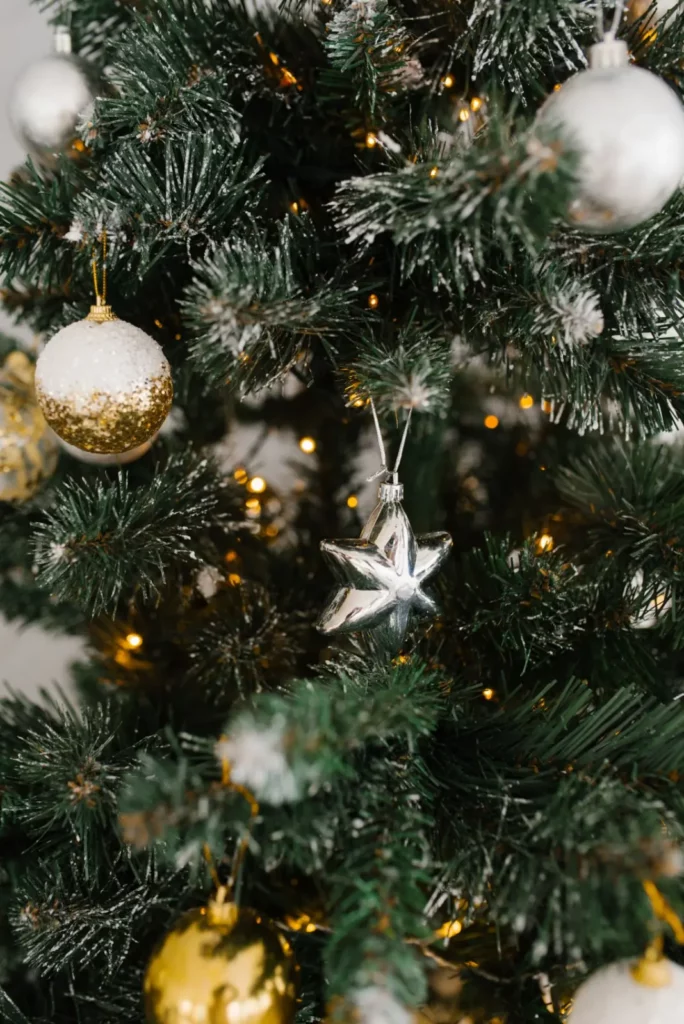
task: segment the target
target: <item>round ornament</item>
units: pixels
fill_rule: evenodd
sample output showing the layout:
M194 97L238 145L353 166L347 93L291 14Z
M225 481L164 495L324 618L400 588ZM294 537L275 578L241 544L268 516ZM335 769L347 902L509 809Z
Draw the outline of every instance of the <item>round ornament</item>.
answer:
M0 501L27 500L54 471L57 461L57 448L52 434L36 401L33 389L34 368L28 357L22 352L16 351L9 354L0 373Z
M92 308L89 316L62 329L49 341L39 358L36 369L36 394L47 421L61 439L85 451L106 454L127 453L151 440L164 422L172 404L173 388L169 364L157 342L140 329L115 317L110 307L98 304Z
M568 1024L680 1024L684 1004L684 968L664 959L656 962L649 964L642 961L635 965L630 962L619 962L603 968L590 977L577 991Z
M575 75L547 99L537 116L540 126L558 130L567 144L579 154L577 194L570 207L569 219L575 226L595 232L613 232L633 227L645 221L662 209L684 179L684 107L675 92L660 78L646 70L629 64L625 41L608 38L590 49L590 68Z
M627 6L627 13L628 21L632 23L640 18L651 10L651 12L645 22L645 27L651 30L654 22L658 23L664 20L667 16L678 4L680 0L656 0L655 6L653 6L653 0L630 0Z
M157 948L147 968L144 983L145 1010L149 1024L287 1024L294 1018L296 993L295 989L296 963L289 943L270 921L250 909L216 901L184 914Z
M54 52L29 65L18 78L11 93L9 104L9 115L15 134L22 145L41 160L48 159L68 148L75 139L78 122L87 115L95 95L91 76L84 64L72 55L70 31L62 26L56 30Z

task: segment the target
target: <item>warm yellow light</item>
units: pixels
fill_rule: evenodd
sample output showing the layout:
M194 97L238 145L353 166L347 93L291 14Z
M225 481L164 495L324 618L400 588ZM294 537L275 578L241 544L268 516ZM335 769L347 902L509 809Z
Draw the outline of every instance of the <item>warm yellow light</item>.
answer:
M225 556L225 560L230 563L237 561L239 557L237 552L234 550L229 550Z
M542 412L546 414L550 414L553 410L553 405L552 401L548 399L544 399L541 404Z
M248 510L257 511L261 511L261 504L258 498L249 498L245 503L245 505Z
M365 144L367 148L374 148L378 143L378 139L374 132L367 132L365 139Z
M462 931L463 927L462 923L458 920L446 921L435 933L435 938L441 938L448 939L458 934Z
M527 394L522 395L519 401L520 408L525 410L531 408L534 404L534 399L531 395L526 393Z
M484 420L484 424L487 429L496 429L499 424L499 418L495 415L491 414L486 416Z
M556 83L553 88L554 91L556 92L561 90L562 86L560 83Z
M312 437L306 436L299 439L299 446L302 452L309 454L313 453L316 449L316 442Z
M234 472L233 476L238 483L243 484L247 482L248 478L248 474L243 467L238 467Z
M536 546L538 552L547 552L552 550L554 546L554 541L552 536L548 533L544 532L537 539Z
M358 505L358 500L357 496L352 494L347 499L347 506L352 509L356 508Z
M433 166L430 171L429 174L430 178L434 179L438 176L439 172L439 168L437 166Z
M485 700L490 701L495 697L495 691L491 688L486 688L482 690L482 695Z
M379 304L379 298L376 293L371 293L368 298L368 306L372 309L376 309Z
M464 106L459 111L458 117L461 122L465 122L469 120L470 116L470 112L469 108Z
M454 79L451 74L447 74L442 80L442 84L444 88L452 88L454 84Z
M130 632L126 637L126 642L127 646L131 649L136 649L142 646L143 642L143 637L139 634L134 632Z
M263 493L267 487L266 482L261 476L255 476L248 482L248 488L251 492L256 494Z
M299 205L297 201L295 200L290 203L289 207L290 211L294 214L298 214L299 210Z
M470 102L470 105L473 112L479 111L482 107L483 101L480 97L473 97Z
M241 581L241 576L236 573L230 573L228 576L228 581L230 585L235 586L239 585Z

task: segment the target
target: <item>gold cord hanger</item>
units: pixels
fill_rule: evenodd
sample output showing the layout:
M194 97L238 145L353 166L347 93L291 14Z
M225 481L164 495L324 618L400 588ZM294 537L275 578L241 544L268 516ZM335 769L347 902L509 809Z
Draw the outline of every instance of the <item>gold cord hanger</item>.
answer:
M90 311L86 319L99 324L118 319L110 306L106 304L107 288L107 230L103 229L101 235L101 273L98 277L98 256L97 247L93 247L91 263L96 304L91 306Z

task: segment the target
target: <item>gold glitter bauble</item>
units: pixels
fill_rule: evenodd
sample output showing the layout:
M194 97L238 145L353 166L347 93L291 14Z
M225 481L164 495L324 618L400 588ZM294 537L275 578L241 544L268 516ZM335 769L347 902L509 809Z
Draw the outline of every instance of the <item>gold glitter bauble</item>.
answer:
M289 943L270 921L252 910L229 903L216 903L187 912L164 939L153 955L146 972L144 986L146 1016L150 1024L288 1024L294 1017L296 994L296 963Z
M105 454L117 454L128 452L153 438L165 420L171 407L173 390L170 368L161 348L154 339L135 326L117 319L108 306L97 305L87 319L66 326L50 340L41 354L36 367L36 394L47 421L60 438L84 451Z
M8 356L0 372L0 501L26 500L36 492L43 481L51 475L55 468L58 456L57 446L36 400L33 387L34 366L24 353L16 351Z

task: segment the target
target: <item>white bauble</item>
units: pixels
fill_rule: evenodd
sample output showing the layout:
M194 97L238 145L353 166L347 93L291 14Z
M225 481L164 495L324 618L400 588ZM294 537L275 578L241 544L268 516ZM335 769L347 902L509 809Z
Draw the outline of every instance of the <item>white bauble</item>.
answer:
M646 26L650 27L655 22L660 22L664 20L669 13L676 8L680 0L656 0L655 7L645 22ZM630 0L627 6L627 16L630 23L635 21L644 15L652 5L652 0Z
M22 145L40 159L47 159L64 150L74 141L79 123L88 113L94 98L92 79L84 65L71 54L70 36L66 30L58 28L55 40L55 52L32 63L21 73L12 90L9 102L9 115L15 134Z
M540 125L559 129L561 135L579 154L578 193L570 208L569 217L576 226L598 232L612 232L633 227L657 213L675 192L684 177L684 108L678 96L662 79L644 69L626 63L626 47L619 40L594 46L593 51L608 46L617 57L615 66L594 66L577 74L546 100L537 117Z
M663 965L669 968L670 983L662 987L651 987L637 981L632 974L633 963L626 961L604 967L589 978L577 991L568 1024L681 1024L684 1019L684 968L665 960Z
M35 380L37 398L47 421L60 438L84 451L108 454L127 453L151 440L159 430L171 407L173 388L169 364L161 348L154 339L135 326L114 318L101 322L97 319L86 319L69 325L58 332L48 343L38 359ZM93 307L96 312L109 307Z
M147 454L156 439L157 435L140 445L128 451L116 454L103 454L84 451L58 437L52 430L51 432L62 449L71 456L86 464L107 467L128 465Z

